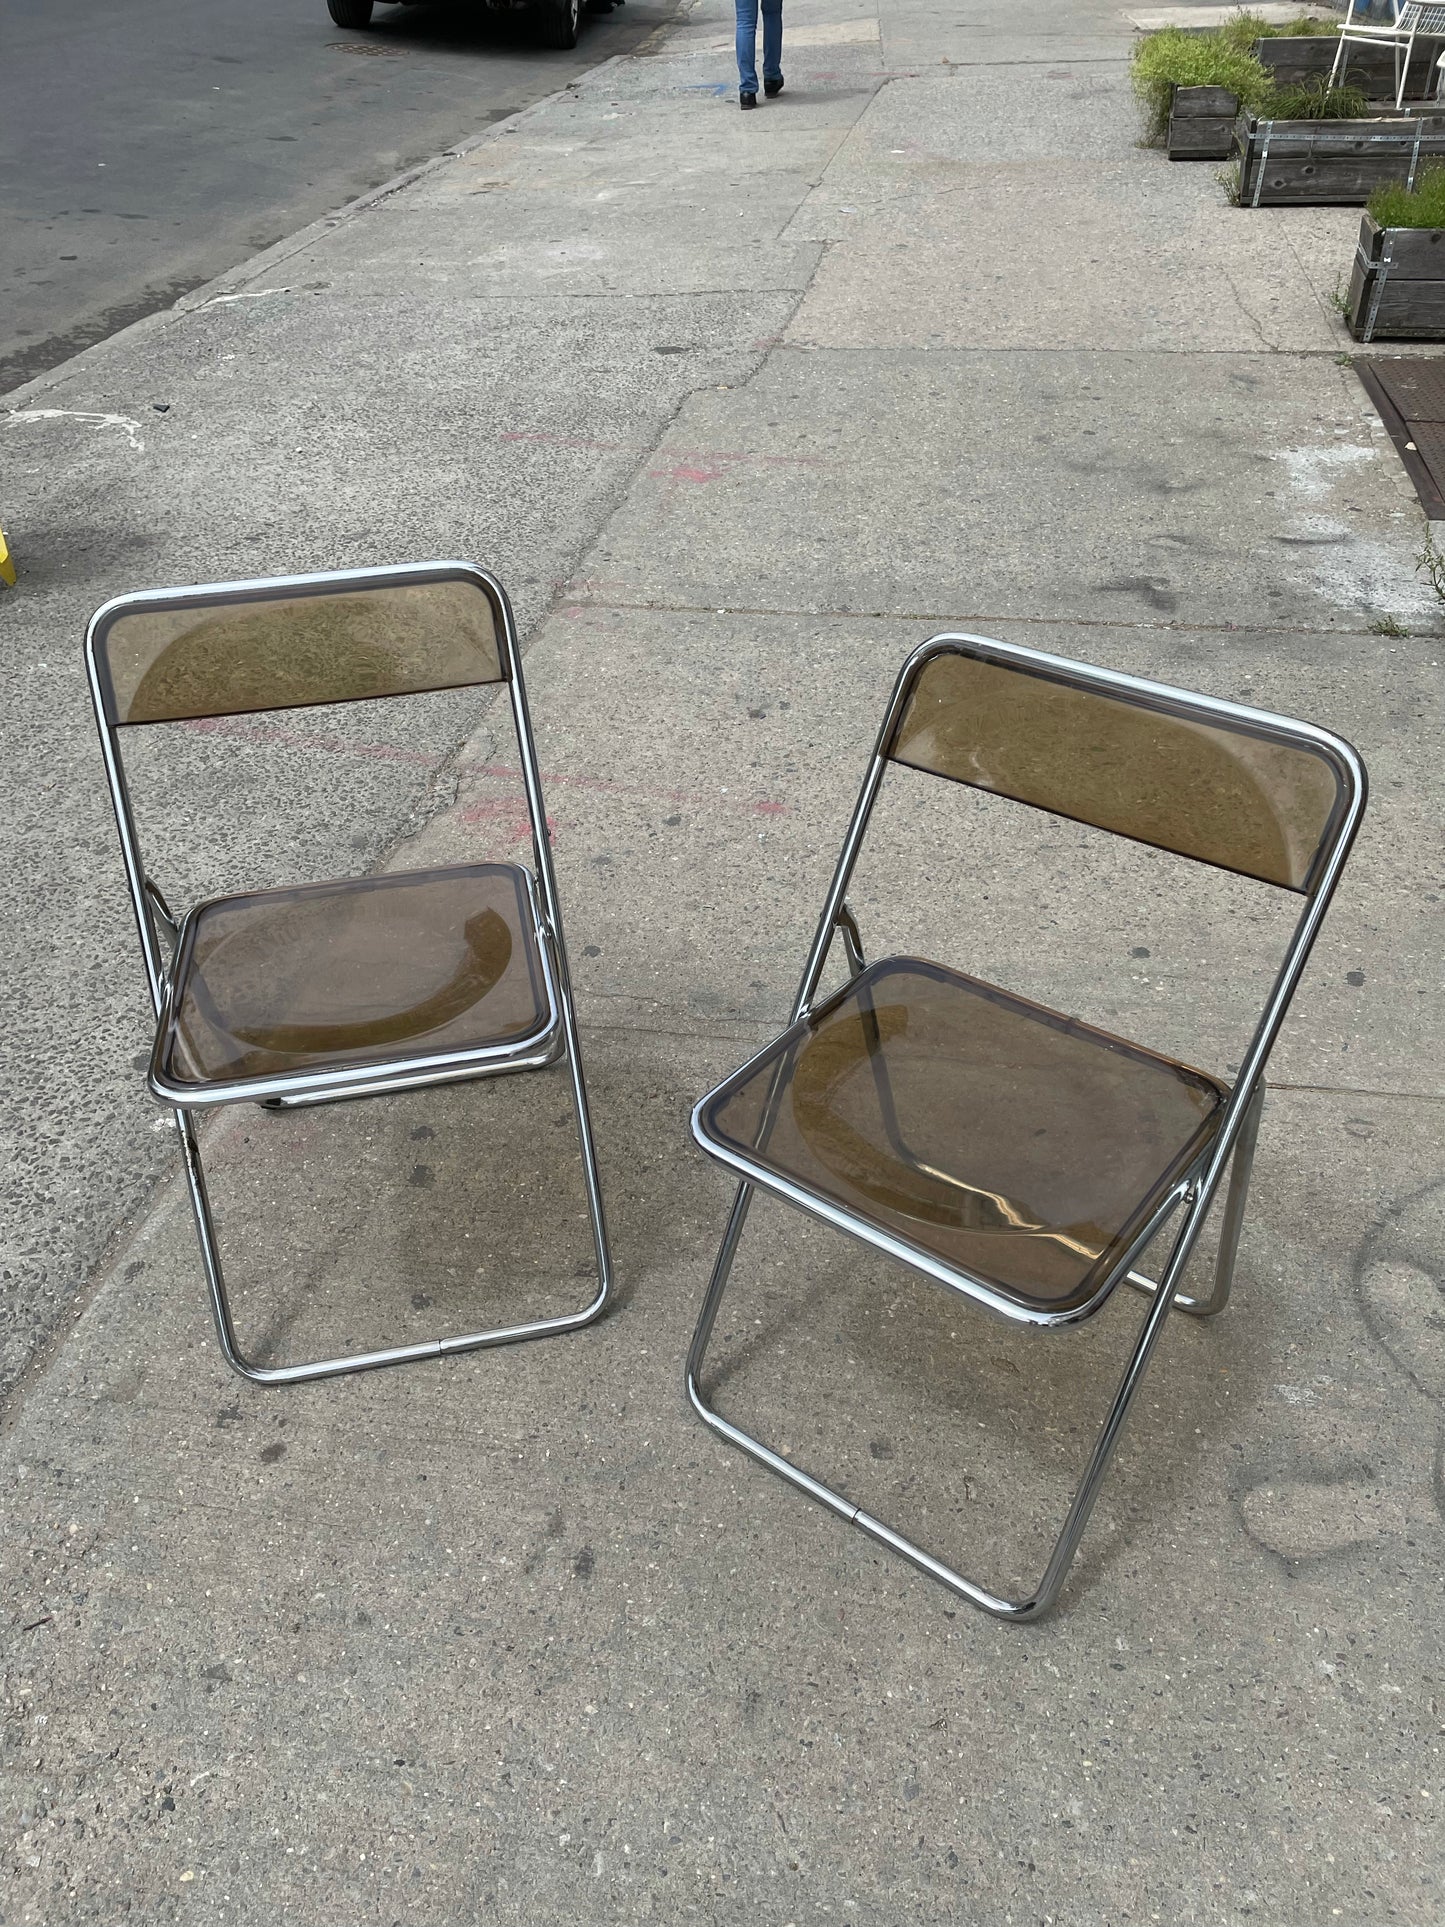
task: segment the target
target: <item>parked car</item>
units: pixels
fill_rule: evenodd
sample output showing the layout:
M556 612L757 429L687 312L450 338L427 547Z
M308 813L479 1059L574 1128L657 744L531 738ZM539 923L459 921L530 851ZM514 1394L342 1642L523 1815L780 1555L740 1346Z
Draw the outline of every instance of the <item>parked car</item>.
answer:
M535 20L542 45L559 49L571 49L577 44L583 0L519 0L526 12ZM365 29L370 24L376 0L327 0L327 9L333 21L342 28ZM478 0L495 11L510 11L519 4L518 0ZM415 0L402 0L402 4L413 4Z

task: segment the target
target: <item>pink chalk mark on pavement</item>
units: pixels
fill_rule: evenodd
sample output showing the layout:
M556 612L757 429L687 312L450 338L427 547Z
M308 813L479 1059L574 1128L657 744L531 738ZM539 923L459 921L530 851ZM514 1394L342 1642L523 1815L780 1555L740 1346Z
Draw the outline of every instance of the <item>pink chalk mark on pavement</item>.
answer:
M739 467L747 466L756 469L828 469L844 467L843 463L818 457L806 456L771 455L752 451L662 450L657 451L666 465L648 469L648 477L675 483L706 484L723 478Z
M730 472L730 464L720 463L705 467L684 463L680 463L669 467L648 470L649 479L660 479L675 484L685 483L707 484L721 479Z
M510 845L525 845L531 842L531 823L524 799L517 797L502 797L481 800L463 805L457 811L457 820L470 827L488 826L496 831L501 842ZM555 843L557 832L556 820L548 813L546 821L549 843Z

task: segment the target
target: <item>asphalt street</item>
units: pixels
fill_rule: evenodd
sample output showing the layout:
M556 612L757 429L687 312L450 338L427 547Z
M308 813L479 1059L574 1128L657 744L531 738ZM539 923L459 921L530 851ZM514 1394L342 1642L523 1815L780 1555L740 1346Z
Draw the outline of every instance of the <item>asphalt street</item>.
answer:
M322 0L249 0L243 9L196 5L189 0L0 0L0 393L13 388L426 157L549 94L600 61L634 49L671 9L665 0L637 0L611 13L585 14L579 48L568 53L543 50L526 15L491 15L476 6L381 6L366 33L336 29Z

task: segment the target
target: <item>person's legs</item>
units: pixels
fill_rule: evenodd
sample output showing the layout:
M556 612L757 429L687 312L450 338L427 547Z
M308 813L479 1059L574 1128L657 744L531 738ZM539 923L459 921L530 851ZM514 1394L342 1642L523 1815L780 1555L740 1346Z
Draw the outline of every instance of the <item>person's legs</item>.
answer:
M739 74L739 94L757 96L758 80L756 69L756 41L758 14L758 0L735 0L736 16L736 56Z
M765 81L778 81L782 79L783 0L761 0L763 27L763 77Z

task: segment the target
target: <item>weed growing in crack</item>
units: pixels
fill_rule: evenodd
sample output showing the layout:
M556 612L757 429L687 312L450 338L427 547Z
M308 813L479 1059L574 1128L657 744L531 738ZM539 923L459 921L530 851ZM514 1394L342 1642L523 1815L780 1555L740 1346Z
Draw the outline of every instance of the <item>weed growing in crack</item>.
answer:
M1437 543L1432 529L1426 533L1424 546L1417 560L1416 571L1427 575L1431 586L1438 599L1445 604L1445 551Z
M1410 631L1392 616L1384 615L1369 624L1370 633L1383 637L1402 638L1409 636Z

